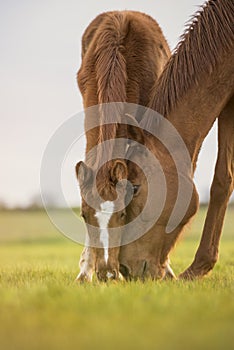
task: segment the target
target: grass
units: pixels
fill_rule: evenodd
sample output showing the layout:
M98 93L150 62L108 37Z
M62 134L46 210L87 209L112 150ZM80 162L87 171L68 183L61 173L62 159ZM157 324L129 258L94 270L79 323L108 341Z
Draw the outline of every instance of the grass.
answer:
M160 349L233 349L234 299L234 239L233 235L234 209L230 207L226 220L220 251L220 259L211 275L203 279L192 282L177 281L116 283L101 284L95 281L92 285L77 285L74 281L78 271L78 260L82 248L59 234L51 224L44 212L0 212L0 346L2 350L67 349ZM191 262L197 246L205 214L204 208L199 213L190 231L185 236L171 256L172 265L176 273L180 272Z

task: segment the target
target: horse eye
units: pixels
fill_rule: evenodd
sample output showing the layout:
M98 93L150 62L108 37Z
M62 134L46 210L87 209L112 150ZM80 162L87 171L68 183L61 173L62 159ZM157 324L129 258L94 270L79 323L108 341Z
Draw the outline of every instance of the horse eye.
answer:
M124 210L122 213L121 211L120 218L123 219L124 219L126 215L126 212Z
M133 185L133 193L135 196L138 192L140 187L140 185Z

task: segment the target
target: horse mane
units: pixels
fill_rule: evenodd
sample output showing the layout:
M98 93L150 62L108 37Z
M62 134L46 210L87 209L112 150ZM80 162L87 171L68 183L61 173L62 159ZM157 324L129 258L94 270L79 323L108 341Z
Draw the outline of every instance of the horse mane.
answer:
M99 106L99 136L96 144L101 146L97 153L96 164L98 168L100 161L107 160L112 158L114 143L106 145L104 141L116 138L118 126L121 122L123 112L122 105L114 102L126 102L127 98L127 72L126 61L124 55L125 48L124 43L126 37L129 29L129 21L126 12L120 12L115 11L101 14L91 23L84 34L82 42L82 49L83 63L82 68L78 74L78 80L80 89L88 84L91 74L95 76L96 90L93 91L97 96L97 102ZM103 166L103 173L107 174L106 169L110 166L110 162Z
M107 105L101 106L106 103L117 102L125 102L127 98L126 88L127 80L127 75L126 62L123 54L124 50L124 40L128 30L128 22L125 15L122 13L112 13L106 14L106 18L100 26L97 35L95 54L95 68L97 83L98 102L100 105L100 111L101 123L99 139L99 143L109 139L113 139L116 137L117 129L117 123L121 123L121 111L117 108L111 108L111 114Z
M234 0L209 0L202 6L200 10L196 12L191 21L186 26L185 31L180 40L173 54L167 63L163 71L155 85L151 99L148 107L156 111L165 117L175 108L178 102L193 85L198 83L199 78L203 75L214 71L216 65L221 61L223 56L228 53L233 46L234 40ZM151 121L144 117L144 123L149 124Z

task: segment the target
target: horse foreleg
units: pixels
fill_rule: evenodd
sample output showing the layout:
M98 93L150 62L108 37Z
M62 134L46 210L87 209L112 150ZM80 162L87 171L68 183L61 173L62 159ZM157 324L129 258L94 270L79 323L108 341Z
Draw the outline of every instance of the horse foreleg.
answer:
M226 210L229 198L234 188L234 114L234 97L232 99L221 113L218 122L218 155L213 182L211 189L210 201L202 236L200 244L196 253L194 261L189 268L178 277L186 279L192 279L195 277L201 277L208 273L214 266L218 259L218 254L219 244Z

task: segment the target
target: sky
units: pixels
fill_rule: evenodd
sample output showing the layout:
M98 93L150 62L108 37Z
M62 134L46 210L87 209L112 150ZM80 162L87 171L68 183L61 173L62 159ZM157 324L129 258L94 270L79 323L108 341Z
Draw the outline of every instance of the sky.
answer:
M26 206L38 197L40 192L40 170L42 157L49 140L59 126L75 114L82 111L82 99L76 83L76 75L81 62L81 40L82 34L92 19L102 12L110 10L136 10L147 13L156 19L161 27L172 50L175 46L183 32L184 24L204 1L200 0L152 0L138 1L122 0L96 1L92 0L80 1L50 0L46 1L24 0L0 1L0 70L1 74L0 87L0 114L1 118L0 139L0 201L10 206ZM209 187L212 180L217 150L216 133L214 126L203 145L195 178L201 201L207 200L209 193ZM72 205L79 204L80 199L77 191L74 171L69 168L63 172L63 180L67 201ZM76 156L78 161L84 157L85 141L84 136L79 142L76 148ZM83 118L80 117L80 133L83 129Z

